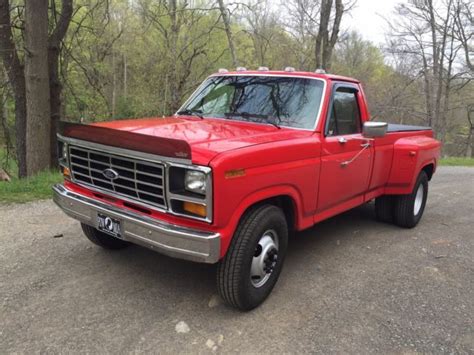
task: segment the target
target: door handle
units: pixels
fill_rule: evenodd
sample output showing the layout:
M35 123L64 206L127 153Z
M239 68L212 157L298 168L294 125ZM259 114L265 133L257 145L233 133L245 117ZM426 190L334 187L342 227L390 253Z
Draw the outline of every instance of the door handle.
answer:
M339 139L338 137L338 141L340 144L344 144L347 143L347 139L344 137L340 137Z

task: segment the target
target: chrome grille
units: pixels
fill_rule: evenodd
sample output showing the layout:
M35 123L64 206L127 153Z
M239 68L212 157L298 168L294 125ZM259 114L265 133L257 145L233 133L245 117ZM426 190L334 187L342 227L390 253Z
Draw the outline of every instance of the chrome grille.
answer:
M70 164L73 181L107 191L131 199L162 208L166 208L164 188L164 166L159 163L155 163L137 159L126 158L122 156L102 152L95 150L77 146L69 146ZM102 173L107 169L113 169L119 176L113 179L107 177Z

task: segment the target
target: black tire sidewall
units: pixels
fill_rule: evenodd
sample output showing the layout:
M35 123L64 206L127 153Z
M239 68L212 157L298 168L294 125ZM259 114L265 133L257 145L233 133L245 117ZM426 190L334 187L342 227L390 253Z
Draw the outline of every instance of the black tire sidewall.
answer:
M402 227L407 228L412 228L416 226L421 219L424 211L427 199L428 191L428 179L426 174L423 170L418 177L411 193L407 195L402 195L397 198L397 206L396 210L395 217L396 224ZM423 198L421 207L419 212L415 215L414 213L414 209L416 197L416 194L420 185L424 186L423 187Z
M111 236L105 233L98 230L93 227L83 223L81 223L82 230L87 238L93 243L103 248L108 249L121 249L125 248L130 245L130 242Z
M268 297L275 285L281 272L286 254L288 241L288 227L284 215L277 207L273 207L266 212L261 214L261 221L258 225L251 233L251 237L246 249L242 267L242 271L239 289L242 290L241 299L248 309L252 309L260 304ZM278 257L276 266L266 283L258 288L253 285L250 278L251 263L258 243L260 239L267 230L274 230L278 238Z

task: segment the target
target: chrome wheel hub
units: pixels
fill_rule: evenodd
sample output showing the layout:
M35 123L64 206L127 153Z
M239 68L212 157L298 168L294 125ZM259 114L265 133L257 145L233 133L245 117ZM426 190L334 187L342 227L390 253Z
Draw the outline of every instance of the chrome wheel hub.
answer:
M417 190L415 198L414 209L414 214L416 217L420 211L422 206L424 194L423 184L420 184Z
M255 250L254 256L252 260L250 275L251 282L254 287L258 288L264 285L270 277L277 263L278 257L278 236L274 230L268 230L263 233L260 239Z

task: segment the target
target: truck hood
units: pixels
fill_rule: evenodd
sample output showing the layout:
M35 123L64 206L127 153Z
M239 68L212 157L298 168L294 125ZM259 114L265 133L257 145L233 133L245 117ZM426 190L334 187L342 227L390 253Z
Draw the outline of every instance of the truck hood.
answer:
M93 125L124 131L137 133L152 136L186 141L191 147L193 164L206 165L217 155L224 152L253 145L308 136L312 134L312 131L278 128L271 125L221 119L206 118L202 119L186 116L173 116L164 118L149 118L134 120L123 120L97 123Z

